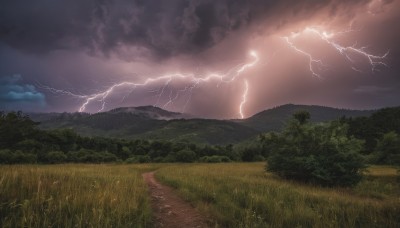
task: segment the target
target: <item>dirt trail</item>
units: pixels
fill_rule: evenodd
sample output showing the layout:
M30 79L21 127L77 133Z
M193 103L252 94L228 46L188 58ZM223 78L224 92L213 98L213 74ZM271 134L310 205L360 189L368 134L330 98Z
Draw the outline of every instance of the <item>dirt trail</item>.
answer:
M205 218L197 212L197 210L178 196L171 187L166 186L159 183L154 177L154 172L143 173L142 175L149 188L149 192L151 195L151 201L154 217L154 223L155 227L178 228L199 228L208 227Z

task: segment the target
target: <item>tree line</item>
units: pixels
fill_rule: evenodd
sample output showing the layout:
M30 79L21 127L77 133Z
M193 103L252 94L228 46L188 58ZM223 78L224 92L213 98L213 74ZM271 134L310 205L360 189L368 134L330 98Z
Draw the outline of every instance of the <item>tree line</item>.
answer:
M38 123L33 121L26 115L21 112L11 112L7 113L0 113L0 163L5 164L28 163L64 163L69 162L80 163L131 162L214 162L244 161L253 160L253 156L249 156L247 151L243 150L235 150L232 144L221 146L201 145L188 142L176 142L138 139L133 140L99 137L86 137L79 135L71 129L43 130L38 128Z
M284 178L328 186L348 186L357 184L362 179L362 170L370 163L400 166L400 108L387 108L378 111L369 117L344 118L326 123L310 124L310 114L305 111L294 113L293 117L287 124L284 130L280 132L271 132L261 136L261 142L268 161L266 169Z
M378 111L369 117L348 118L344 117L331 122L314 124L309 122L310 114L306 111L296 112L283 130L279 132L271 132L259 135L255 140L236 145L200 145L185 141L177 142L137 139L132 140L98 137L82 137L70 129L63 129L47 131L38 128L38 124L22 113L18 112L0 113L0 163L5 164L28 163L94 163L117 162L137 163L154 162L219 162L242 161L268 161L266 169L284 178L292 179L330 186L339 185L346 186L356 184L361 178L361 171L367 163L395 165L400 167L400 108L386 108Z

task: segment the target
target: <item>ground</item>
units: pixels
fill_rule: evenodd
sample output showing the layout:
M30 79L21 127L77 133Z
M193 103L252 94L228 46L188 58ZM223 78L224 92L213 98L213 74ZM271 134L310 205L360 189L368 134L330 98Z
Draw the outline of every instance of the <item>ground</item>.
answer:
M161 184L154 178L154 172L147 172L142 175L149 188L149 190L151 197L151 205L153 210L154 216L154 226L157 227L176 228L174 227L196 228L207 227L207 219L203 216L191 205L178 196L172 188Z

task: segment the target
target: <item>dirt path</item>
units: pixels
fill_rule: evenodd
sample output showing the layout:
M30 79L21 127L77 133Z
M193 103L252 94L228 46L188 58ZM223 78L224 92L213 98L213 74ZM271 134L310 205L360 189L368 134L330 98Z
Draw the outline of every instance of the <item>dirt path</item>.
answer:
M154 217L154 223L155 227L178 228L199 228L208 227L205 218L197 212L197 210L178 196L171 187L166 186L159 183L154 177L154 172L143 173L142 175L149 188L149 192L151 195L151 201Z

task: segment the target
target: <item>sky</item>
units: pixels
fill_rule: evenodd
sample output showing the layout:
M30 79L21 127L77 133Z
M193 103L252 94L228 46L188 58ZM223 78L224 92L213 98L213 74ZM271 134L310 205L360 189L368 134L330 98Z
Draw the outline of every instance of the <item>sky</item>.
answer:
M21 110L27 112L85 112L94 113L120 107L152 105L171 111L187 113L199 117L224 119L247 118L263 110L289 103L317 105L351 109L372 109L400 105L400 0L190 0L84 0L0 0L0 110Z

